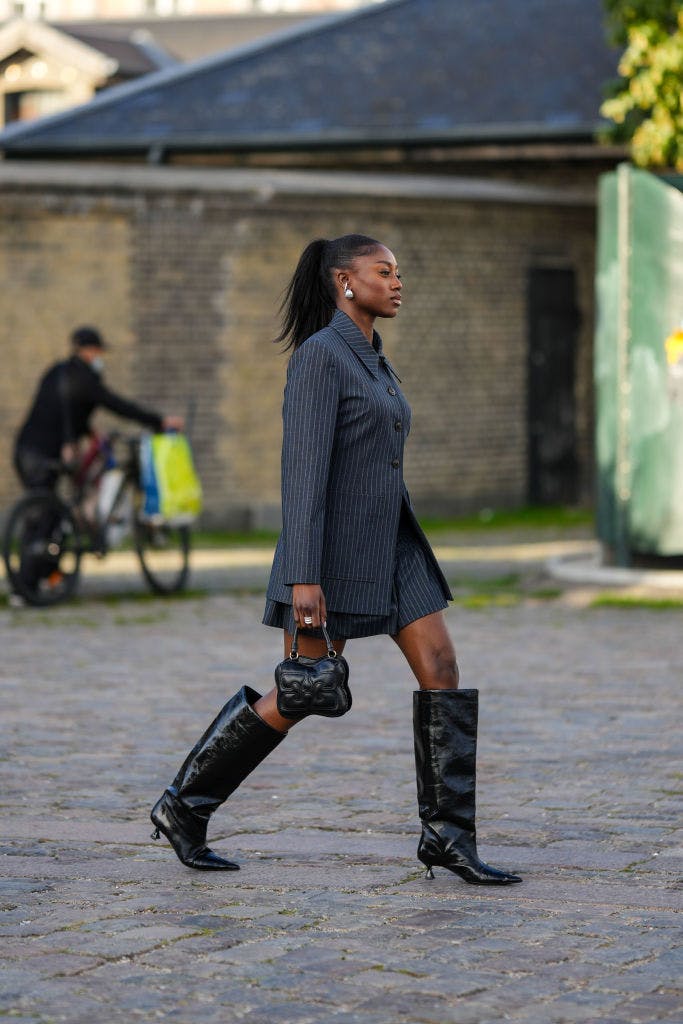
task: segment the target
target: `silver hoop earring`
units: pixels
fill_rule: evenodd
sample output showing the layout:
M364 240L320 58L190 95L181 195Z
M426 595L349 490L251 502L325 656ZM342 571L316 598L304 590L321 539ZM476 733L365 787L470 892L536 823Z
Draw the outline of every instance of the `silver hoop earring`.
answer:
M352 299L354 298L354 294L350 287L347 285L344 292L344 296L348 299Z

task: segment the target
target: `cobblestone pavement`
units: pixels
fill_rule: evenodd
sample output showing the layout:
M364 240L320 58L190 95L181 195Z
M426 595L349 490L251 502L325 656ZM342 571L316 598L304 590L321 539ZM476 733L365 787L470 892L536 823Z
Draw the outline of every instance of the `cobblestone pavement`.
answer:
M681 612L580 607L565 598L472 609L454 606L446 613L458 649L464 685L480 687L479 849L490 863L522 872L522 886L478 889L439 869L430 883L415 858L417 831L411 722L412 680L391 640L377 637L348 644L355 707L341 720L312 719L300 725L215 816L209 833L215 848L241 861L240 873L208 875L183 869L166 843L151 841L148 809L216 710L244 681L266 689L281 651L279 634L259 624L263 598L247 593L213 593L183 600L96 599L48 611L0 609L2 700L2 1017L26 1024L140 1022L283 1024L448 1024L682 1021L679 871L683 846L680 825L679 693L683 671Z

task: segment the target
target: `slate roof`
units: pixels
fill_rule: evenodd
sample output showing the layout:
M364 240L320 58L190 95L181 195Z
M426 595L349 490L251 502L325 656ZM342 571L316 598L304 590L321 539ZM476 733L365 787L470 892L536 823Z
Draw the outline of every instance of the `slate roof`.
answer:
M486 140L590 138L597 126L604 82L616 76L617 55L605 43L601 0L387 0L337 17L312 20L280 35L113 88L82 107L26 125L13 126L0 135L0 145L8 155L144 152L153 147L188 151L280 148Z

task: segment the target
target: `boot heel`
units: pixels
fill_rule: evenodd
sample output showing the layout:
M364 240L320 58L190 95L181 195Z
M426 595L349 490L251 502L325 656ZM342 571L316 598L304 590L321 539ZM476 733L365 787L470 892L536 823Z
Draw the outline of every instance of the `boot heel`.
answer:
M427 865L426 873L425 875L425 879L433 880L435 876L433 872L432 865Z
M154 832L151 834L151 838L156 841L160 839L160 832L159 828L156 828Z

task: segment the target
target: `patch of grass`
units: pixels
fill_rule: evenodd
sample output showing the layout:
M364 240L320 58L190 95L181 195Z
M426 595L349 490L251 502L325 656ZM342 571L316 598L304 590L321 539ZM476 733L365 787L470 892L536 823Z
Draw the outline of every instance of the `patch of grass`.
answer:
M605 607L629 609L643 609L661 611L676 610L683 610L683 598L666 598L642 597L631 595L622 595L606 593L596 596L590 603L591 608Z
M541 507L532 506L516 509L502 509L484 508L474 515L459 517L451 519L420 519L424 529L431 534L455 531L510 529L526 528L531 529L547 528L560 529L579 526L592 526L594 522L594 514L592 510L561 507Z
M163 595L146 590L142 591L138 590L113 594L94 595L88 598L82 598L78 601L96 602L115 607L123 603L128 604L132 602L143 603L192 600L206 597L209 592L204 589L188 589L171 594Z
M542 507L531 506L515 509L483 508L476 513L466 516L446 518L419 518L426 532L436 537L444 533L475 531L493 531L503 529L553 529L559 531L569 528L582 526L591 527L594 522L593 510L564 507ZM279 530L230 531L192 530L192 547L197 548L227 548L249 546L271 547L277 542Z
M503 590L509 591L518 589L521 582L521 575L514 572L497 577L460 577L452 581L450 585L454 589L458 590L462 589L473 590L480 592L495 592Z
M450 583L454 604L473 609L485 609L491 607L513 606L522 600L521 583L519 574L509 574L498 577L490 578L460 578Z
M547 587L530 591L527 595L529 597L536 600L551 600L561 597L563 592L561 588L553 587Z
M462 596L455 596L454 603L460 605L465 608L477 610L485 610L492 607L513 607L517 605L522 601L523 597L521 593L501 593L485 593L473 594Z
M278 530L229 531L192 530L191 545L193 549L208 548L227 548L249 546L260 546L265 548L274 546L279 536Z

